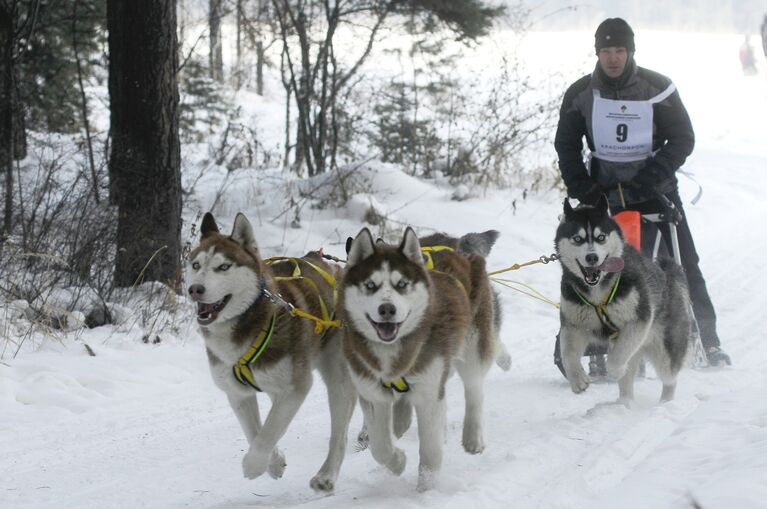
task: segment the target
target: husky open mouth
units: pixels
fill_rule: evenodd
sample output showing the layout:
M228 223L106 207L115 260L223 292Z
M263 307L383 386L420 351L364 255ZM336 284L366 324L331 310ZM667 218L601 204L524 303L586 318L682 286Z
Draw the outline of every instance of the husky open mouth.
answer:
M400 327L404 321L400 322L377 322L371 319L370 316L366 315L367 319L375 329L380 340L387 343L394 341L397 337Z
M199 302L197 306L197 320L200 325L208 325L216 320L220 312L227 304L232 296L231 294L225 295L225 297L218 301L213 303L205 303Z
M601 271L599 266L584 266L579 263L578 264L583 275L584 281L590 286L594 286L598 284L601 279Z
M585 281L588 285L593 286L597 285L601 279L602 274L603 272L614 273L621 272L624 267L624 262L622 257L609 256L599 266L587 266L585 267L578 262L578 264L582 272Z

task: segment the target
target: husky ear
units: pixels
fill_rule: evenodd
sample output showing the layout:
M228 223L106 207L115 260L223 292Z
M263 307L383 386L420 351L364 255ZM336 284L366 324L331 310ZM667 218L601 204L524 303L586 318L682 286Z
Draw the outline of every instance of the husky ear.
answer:
M420 265L424 264L420 243L413 229L408 227L405 232L402 242L399 248L402 253L410 260L415 263Z
M211 235L219 233L219 229L213 216L210 212L206 212L204 216L202 221L200 230L201 234L201 239L204 239Z
M375 253L375 248L372 236L370 232L367 228L363 228L352 242L348 252L347 263L347 267L351 267L361 262L371 256Z
M235 218L234 224L232 229L231 238L244 247L250 247L257 250L257 247L251 224L243 213L238 213Z
M609 206L608 201L605 195L601 194L599 199L596 204L595 207L598 212L603 215L609 215Z
M564 217L567 219L571 218L574 212L572 207L570 204L569 198L565 197L563 207L564 213Z

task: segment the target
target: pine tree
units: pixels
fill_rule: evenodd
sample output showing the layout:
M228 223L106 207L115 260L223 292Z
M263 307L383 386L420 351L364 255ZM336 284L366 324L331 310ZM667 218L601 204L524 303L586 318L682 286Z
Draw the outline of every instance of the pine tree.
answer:
M181 201L177 71L178 65L175 0L109 0L107 7L110 61L109 83L112 143L109 163L110 185L110 198L118 207L117 252L115 271L115 285L125 287L144 280L176 284L180 278L180 257Z
M72 92L78 88L78 59L83 73L87 76L93 63L98 64L98 52L103 41L106 19L106 0L80 0L63 2L59 0L40 0L36 15L35 25L27 43L23 57L19 62L19 85L20 97L28 115L26 123L28 128L56 132L78 132L83 123L81 96Z

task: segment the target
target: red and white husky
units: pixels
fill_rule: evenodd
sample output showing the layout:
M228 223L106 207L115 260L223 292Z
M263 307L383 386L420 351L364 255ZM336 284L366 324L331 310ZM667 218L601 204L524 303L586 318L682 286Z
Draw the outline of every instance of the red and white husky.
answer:
M395 446L392 426L404 433L393 404L403 398L415 408L420 442L419 490L430 489L441 466L446 418L445 384L454 367L464 382L466 408L463 429L463 446L468 453L481 453L485 446L482 425L483 388L485 375L502 349L498 341L496 307L482 256L444 250L431 253L435 270L427 270L418 238L412 229L408 228L399 246L376 243L367 229L363 229L351 244L348 261L339 290L339 310L345 323L343 349L363 410L372 454L376 461L398 475L404 470L406 460L404 452Z
M231 235L221 234L213 217L209 212L202 221L200 244L191 252L187 274L189 283L188 292L197 305L197 320L204 339L214 383L225 393L250 445L242 463L245 477L254 479L266 472L275 479L282 476L286 463L277 445L310 390L313 368L318 368L327 387L331 418L330 450L324 463L310 484L316 490L328 492L333 490L345 452L349 420L354 408L356 395L343 360L338 329L329 329L322 335L316 335L312 321L291 316L272 296L277 295L304 311L320 317L322 301L327 307L333 303L333 288L315 267L332 275L335 271L316 253L310 253L297 261L304 279L291 279L295 266L290 260L267 265L260 256L251 225L243 214L237 214ZM272 400L272 406L262 426L256 397L261 391Z

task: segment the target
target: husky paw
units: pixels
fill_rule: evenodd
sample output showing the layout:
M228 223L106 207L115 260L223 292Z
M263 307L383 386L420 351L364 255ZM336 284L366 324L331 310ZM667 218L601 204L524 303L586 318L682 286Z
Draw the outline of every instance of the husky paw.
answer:
M416 489L420 493L433 489L436 485L437 473L428 468L420 467L419 472L418 481Z
M390 460L386 462L385 466L394 474L398 476L402 474L405 468L406 464L406 456L403 450L395 448Z
M462 444L465 451L470 454L478 454L482 453L485 447L483 437L481 431L469 432L465 431L463 435Z
M280 479L284 472L286 465L286 461L284 456L282 452L276 448L272 452L267 469L267 473L274 479Z
M325 493L329 493L333 492L334 488L334 479L325 476L320 474L318 474L310 480L310 484L311 488L315 491Z
M480 435L479 437L465 438L463 440L463 450L471 454L481 454L485 449L485 442Z
M509 371L512 366L512 358L505 346L501 344L501 349L495 360L497 366L501 368L504 371Z
M249 479L256 479L266 472L267 468L269 465L269 456L255 451L248 451L242 459L243 476Z
M579 366L572 375L568 375L568 379L570 382L572 391L577 394L585 391L588 387L591 381L589 377L583 369L583 368Z

